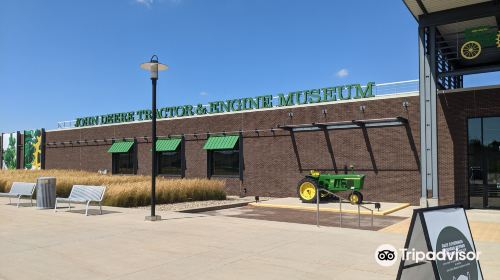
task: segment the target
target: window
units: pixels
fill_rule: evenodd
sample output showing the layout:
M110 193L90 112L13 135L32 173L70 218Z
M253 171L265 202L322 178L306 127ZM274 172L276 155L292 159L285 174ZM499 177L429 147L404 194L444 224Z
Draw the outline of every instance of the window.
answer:
M240 174L241 163L240 154L240 137L236 135L230 135L228 136L210 136L204 146L204 149L208 151L208 177L214 176L239 176Z
M211 165L212 169L211 171L211 175L234 176L239 176L239 152L238 148L233 150L215 150L211 151Z
M182 176L181 155L179 151L171 151L169 152L158 152L158 174L161 175L177 175Z
M136 174L136 155L135 157L136 150L134 147L134 141L121 141L119 142L115 142L110 148L107 152L112 154L112 174Z
M500 117L482 117L480 118L470 118L468 121L468 168L469 190L469 207L474 208L500 208Z
M183 171L183 146L181 138L172 138L168 139L163 139L157 140L156 144L157 158L157 171L159 175L171 175L184 176Z
M134 167L133 154L132 152L128 152L126 153L113 153L113 174L134 174Z

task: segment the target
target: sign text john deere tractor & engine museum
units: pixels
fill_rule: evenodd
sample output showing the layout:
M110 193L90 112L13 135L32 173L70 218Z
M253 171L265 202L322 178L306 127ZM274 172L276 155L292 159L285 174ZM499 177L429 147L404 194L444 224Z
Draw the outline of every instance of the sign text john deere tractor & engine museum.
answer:
M225 101L219 101L209 102L208 105L198 104L196 106L188 105L165 107L157 109L157 119L221 113L277 107L300 105L343 100L366 98L374 97L372 90L375 82L368 82L365 88L359 84L355 84L300 91L290 92L286 95L282 93L275 96L271 95L265 95L249 98L230 99ZM80 127L100 125L122 123L137 121L150 120L152 115L152 110L142 110L93 116L78 118L76 120L75 127Z

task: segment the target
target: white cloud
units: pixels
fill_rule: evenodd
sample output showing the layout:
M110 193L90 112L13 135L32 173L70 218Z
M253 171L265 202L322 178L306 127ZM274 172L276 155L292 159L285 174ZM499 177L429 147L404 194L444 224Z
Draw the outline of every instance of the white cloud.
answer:
M208 95L208 93L204 91L203 91L199 93L201 95L199 96L204 96Z
M143 5L149 8L153 4L154 0L135 0L136 3Z
M349 75L349 71L345 68L344 68L340 69L340 70L336 72L336 76L341 78L345 77Z
M183 0L133 0L137 3L145 6L149 8L151 8L153 4L165 2L169 2L174 5L180 4Z

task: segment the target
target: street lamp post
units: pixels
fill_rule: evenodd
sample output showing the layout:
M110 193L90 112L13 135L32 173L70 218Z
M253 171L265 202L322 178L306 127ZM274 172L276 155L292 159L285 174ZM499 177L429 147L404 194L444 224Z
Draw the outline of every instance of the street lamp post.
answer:
M158 62L158 57L154 54L148 62L141 64L141 68L150 71L151 78L152 84L152 110L151 114L152 124L152 166L151 175L152 179L151 184L151 215L144 218L148 221L156 221L161 220L161 216L155 214L156 198L156 178L157 166L156 143L156 115L156 89L158 77L158 72L168 69L168 66Z

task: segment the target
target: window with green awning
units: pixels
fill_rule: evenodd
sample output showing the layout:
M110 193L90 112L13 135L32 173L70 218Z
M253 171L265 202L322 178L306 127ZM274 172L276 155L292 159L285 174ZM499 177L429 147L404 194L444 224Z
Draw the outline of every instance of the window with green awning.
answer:
M235 148L235 146L239 139L239 136L231 135L229 136L213 136L209 137L209 138L202 149L209 150L230 150Z
M170 176L170 175L183 177L184 175L183 166L182 162L184 155L179 148L182 142L182 138L170 138L168 139L161 139L156 141L157 163L157 174Z
M175 138L177 139L167 139L157 140L156 143L156 151L159 152L165 152L176 151L178 148L181 142L181 139L179 138Z
M109 148L108 153L128 153L134 144L134 141L120 141L122 142L117 142L113 143L111 147Z

